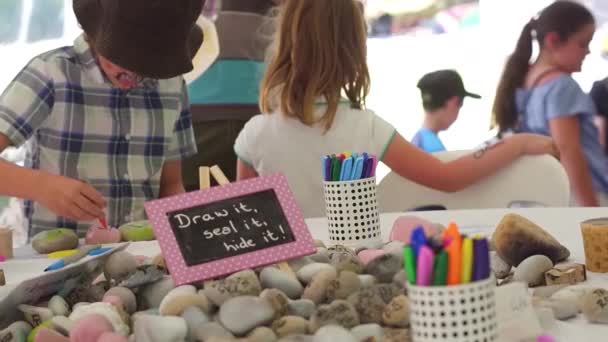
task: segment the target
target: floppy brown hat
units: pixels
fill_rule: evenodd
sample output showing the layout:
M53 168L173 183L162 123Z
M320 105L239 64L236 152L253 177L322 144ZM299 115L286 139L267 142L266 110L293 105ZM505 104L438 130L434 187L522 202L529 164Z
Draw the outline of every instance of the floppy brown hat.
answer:
M192 71L192 59L202 44L203 36L201 28L195 24L201 12L204 1L198 0L73 0L73 7L77 20L97 52L115 64L146 77L161 79L174 77Z

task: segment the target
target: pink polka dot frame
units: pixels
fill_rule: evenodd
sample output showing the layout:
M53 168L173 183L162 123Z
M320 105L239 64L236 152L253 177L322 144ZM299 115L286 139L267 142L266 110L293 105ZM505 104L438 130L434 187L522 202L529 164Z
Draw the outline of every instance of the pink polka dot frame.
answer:
M315 253L316 249L314 242L302 215L301 210L297 204L285 176L279 172L269 176L265 176L214 187L204 190L191 192L170 197L146 202L144 206L155 233L167 266L176 285L181 285L216 278L246 269L272 264ZM187 266L172 229L167 214L174 211L265 191L270 189L274 190L294 237L295 241L192 266Z

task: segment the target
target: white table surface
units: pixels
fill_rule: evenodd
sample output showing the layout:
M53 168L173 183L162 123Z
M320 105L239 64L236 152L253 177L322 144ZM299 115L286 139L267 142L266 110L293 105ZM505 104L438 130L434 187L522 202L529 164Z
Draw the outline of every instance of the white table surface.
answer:
M406 213L445 225L452 221L458 223L464 233L480 233L484 235L490 235L501 218L507 213L517 213L531 220L548 231L571 251L570 261L584 263L584 254L580 229L580 222L588 219L608 216L608 208L527 208L523 209L497 209L437 211ZM26 247L17 250L15 258L0 264L6 275L8 286L0 287L0 297L13 286L24 280L39 274L50 264L49 259L39 256ZM589 324L579 314L579 318L564 322L558 321L549 331L561 341L600 341L608 338L608 325L601 325ZM136 255L153 256L161 252L156 241L148 242L132 243L126 250ZM306 220L313 237L329 243L326 218L318 218ZM383 240L387 241L394 219L407 214L401 213L388 213L381 215L381 227ZM608 288L608 274L600 274L588 272L588 280L585 285Z

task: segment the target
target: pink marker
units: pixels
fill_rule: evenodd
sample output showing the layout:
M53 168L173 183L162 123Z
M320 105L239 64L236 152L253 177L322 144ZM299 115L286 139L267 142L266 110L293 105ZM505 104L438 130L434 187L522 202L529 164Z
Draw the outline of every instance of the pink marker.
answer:
M102 228L107 229L108 229L107 223L105 219L106 218L101 217L103 218L99 218L99 222L100 222Z
M426 245L424 245L419 248L416 272L416 285L421 286L429 286L431 283L434 261L434 255L432 249Z
M0 262L2 262L6 261L6 258L2 255L0 255Z

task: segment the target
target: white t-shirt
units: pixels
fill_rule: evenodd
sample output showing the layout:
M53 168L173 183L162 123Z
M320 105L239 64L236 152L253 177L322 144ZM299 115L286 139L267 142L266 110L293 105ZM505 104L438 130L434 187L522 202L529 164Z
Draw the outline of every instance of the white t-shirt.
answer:
M257 115L250 119L239 134L234 146L235 153L241 161L254 169L261 176L281 172L285 175L305 217L314 217L325 216L325 206L323 194L323 182L321 160L324 155L337 154L347 151L374 154L381 160L396 131L394 127L371 111L352 109L349 104L340 104L331 128L324 135L322 124L311 127L305 125L295 118L289 118L279 113ZM319 112L325 111L325 107L320 105Z

